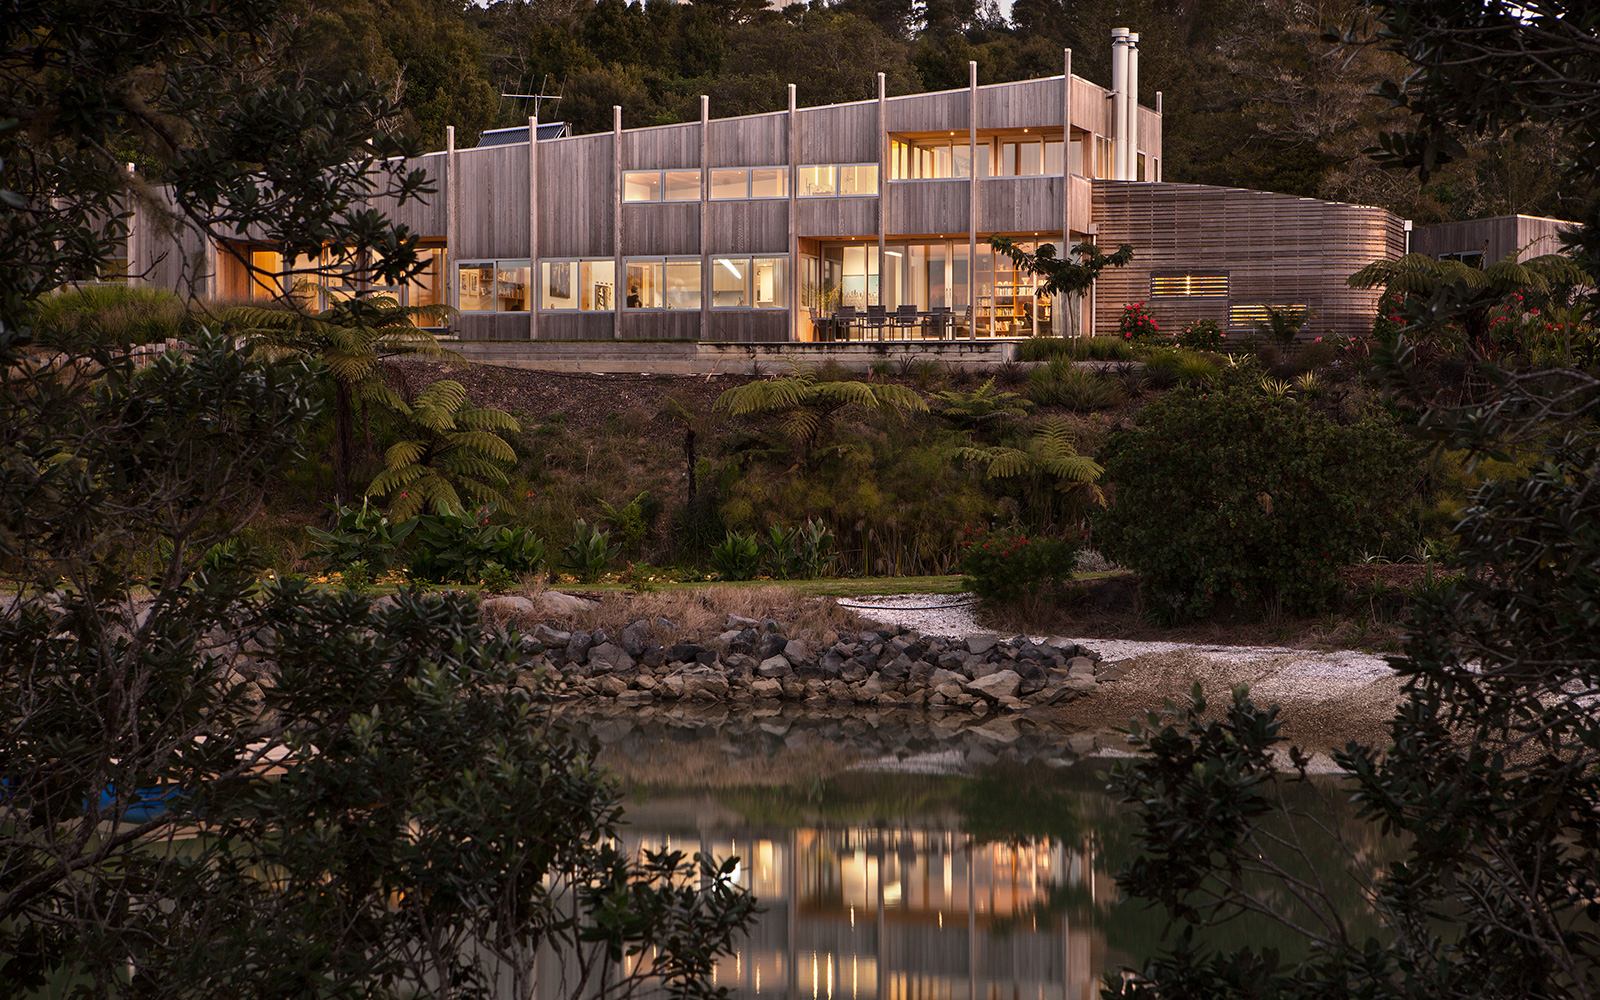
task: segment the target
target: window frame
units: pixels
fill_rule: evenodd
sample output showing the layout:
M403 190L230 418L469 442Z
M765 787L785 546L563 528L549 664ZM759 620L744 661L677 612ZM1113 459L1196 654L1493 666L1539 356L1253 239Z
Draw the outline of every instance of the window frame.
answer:
M622 299L624 312L635 313L695 312L700 310L700 305L678 307L671 305L666 276L666 266L693 264L700 273L700 282L695 286L697 300L704 296L702 261L699 256L681 255L648 255L628 256L623 258L624 281L630 266L651 265L658 269L659 283L662 304L658 306L652 305L628 306L625 291Z

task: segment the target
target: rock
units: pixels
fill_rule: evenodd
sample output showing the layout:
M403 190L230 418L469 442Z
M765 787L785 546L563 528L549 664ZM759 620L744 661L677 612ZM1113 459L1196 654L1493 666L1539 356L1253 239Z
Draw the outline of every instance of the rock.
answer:
M636 658L641 656L648 646L650 626L646 620L639 620L631 623L623 629L618 644L631 656Z
M859 691L875 697L888 689L881 673L874 673L857 687Z
M629 690L618 695L616 701L619 706L637 706L652 703L655 698L654 694L645 690Z
M532 616L536 613L536 604L527 598L516 596L504 596L483 600L480 605L480 611L487 620L498 622L504 622Z
M761 627L765 632L782 635L784 631L782 625L775 620L770 618L762 621Z
M729 686L726 678L711 668L696 668L683 672L683 697L695 700L712 701L720 700L728 694Z
M568 616L592 609L596 606L595 602L556 591L546 590L537 597L538 610L545 614L560 616Z
M1014 670L1004 669L967 682L966 691L991 699L997 699L1003 697L1015 697L1022 679Z
M898 684L904 683L909 679L913 663L903 652L887 663L879 666L879 673L887 683Z
M588 663L592 672L602 674L620 671L625 672L634 669L635 661L623 648L613 643L608 642L591 648L589 652Z
M573 664L581 664L585 662L589 651L596 642L589 632L579 630L572 633L565 650L567 661Z
M806 685L798 679L790 677L783 679L782 684L783 695L786 700L798 700L806 694Z
M748 644L740 642L741 630L732 629L722 633L710 642L711 648L721 652L733 651L742 652L750 652ZM744 647L736 649L735 644Z
M874 664L857 656L845 662L840 672L839 679L847 683L855 683L865 679L871 671Z
M1017 696L1026 696L1045 689L1048 685L1049 679L1047 671L1035 661L1024 661L1019 664L1017 671L1021 679Z
M646 691L652 691L661 683L654 677L648 674L640 673L633 678L633 685L638 689Z
M783 685L779 680L761 678L751 681L749 689L753 696L760 699L776 699L783 696Z
M739 653L726 653L721 659L724 669L731 677L735 675L746 675L754 672L758 666L758 662L754 657Z
M964 693L964 689L959 683L951 682L947 682L935 686L935 693L947 701L954 701Z
M702 649L695 657L694 662L701 666L708 667L715 667L719 661L719 655L717 651L709 649Z
M541 623L533 629L532 637L541 642L547 647L559 647L563 648L570 642L571 633L554 629Z
M681 674L677 674L662 679L658 687L659 692L669 698L676 699L683 697L685 689L685 682Z
M996 705L1008 711L1020 711L1025 707L1024 703L1017 697L1001 697L996 700Z
M1076 656L1066 662L1069 675L1073 677L1086 677L1093 680L1095 672L1095 662L1087 657Z
M1103 663L1095 670L1096 679L1101 682L1114 682L1122 679L1127 673L1126 667L1120 663Z
M767 633L759 636L754 640L752 652L759 660L765 660L781 654L786 644L784 637L778 634Z
M966 645L969 652L975 655L983 655L993 649L999 640L999 636L989 635L979 635L966 638Z
M628 681L614 675L603 676L598 683L600 693L613 697L619 696L628 690Z
M948 650L938 656L935 662L938 668L950 672L962 672L968 655L956 650Z
M806 643L800 639L792 639L785 644L782 651L784 657L793 665L797 667L808 664L813 662L810 651Z
M758 628L760 623L755 620L730 613L726 615L725 629L736 631L746 629L754 629Z
M791 675L793 671L791 664L786 658L780 655L774 655L760 662L755 671L760 677L770 679L779 679Z
M666 647L660 646L651 646L644 651L640 658L640 665L649 669L655 669L663 666L666 661Z
M1070 657L1076 654L1078 648L1075 642L1066 638L1052 635L1044 640L1044 644L1058 651L1065 657Z
M996 718L974 726L970 727L967 732L993 743L1006 744L1014 743L1020 736L1020 732L1014 722L1008 719Z
M695 661L696 657L702 652L703 647L690 643L681 643L668 646L665 656L668 661L679 662L686 662Z
M837 703L852 703L855 699L855 692L853 686L841 680L833 680L824 683L825 692L830 699Z
M845 658L838 649L831 649L822 655L818 662L818 666L822 675L827 678L835 678L841 674Z

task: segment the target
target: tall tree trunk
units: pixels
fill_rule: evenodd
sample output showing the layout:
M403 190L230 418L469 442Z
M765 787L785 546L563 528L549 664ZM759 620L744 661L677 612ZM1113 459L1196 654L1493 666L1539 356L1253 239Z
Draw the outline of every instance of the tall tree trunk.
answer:
M352 395L349 385L343 381L335 379L334 414L334 473L336 504L345 505L350 502L349 480L353 449L353 428Z

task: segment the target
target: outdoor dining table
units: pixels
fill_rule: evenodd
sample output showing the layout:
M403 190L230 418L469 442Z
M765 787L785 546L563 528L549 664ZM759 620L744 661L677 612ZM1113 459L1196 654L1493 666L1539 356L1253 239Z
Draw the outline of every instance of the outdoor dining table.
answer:
M839 312L814 320L820 340L852 340L852 331L860 330L860 340L869 340L869 333L875 333L874 340L908 339L943 339L954 336L956 314L948 310L920 310L913 313L886 312L877 316L859 311ZM925 332L916 338L894 336L894 331L907 329L906 319L913 320L912 327ZM934 332L931 338L927 334L931 328Z

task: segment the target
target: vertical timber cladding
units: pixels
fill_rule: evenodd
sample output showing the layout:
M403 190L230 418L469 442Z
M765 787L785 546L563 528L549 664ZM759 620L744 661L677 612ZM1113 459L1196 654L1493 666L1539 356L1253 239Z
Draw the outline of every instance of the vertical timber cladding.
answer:
M540 141L536 167L540 186L538 249L542 260L611 257L614 202L610 176L612 171L612 135L606 132L587 135ZM545 312L539 319L540 340L591 340L611 338L613 331L613 315L609 312ZM541 300L546 289L539 288Z
M1227 331L1230 307L1270 305L1306 305L1314 311L1304 335L1357 334L1370 330L1379 292L1347 288L1345 279L1373 260L1397 257L1403 250L1404 234L1401 219L1382 209L1240 189L1180 184L1095 181L1094 221L1099 224L1098 242L1109 250L1124 242L1134 246L1134 261L1125 268L1103 270L1096 286L1096 328L1114 331L1124 305L1144 301L1164 332L1177 333L1193 318L1212 318ZM1151 274L1228 275L1227 296L1151 296Z
M452 266L459 261L527 258L529 250L530 209L528 175L528 145L516 144L457 150L460 184L452 193L460 212L456 222L455 244L451 247ZM452 321L462 340L527 340L529 318L521 313L477 314L465 313Z

